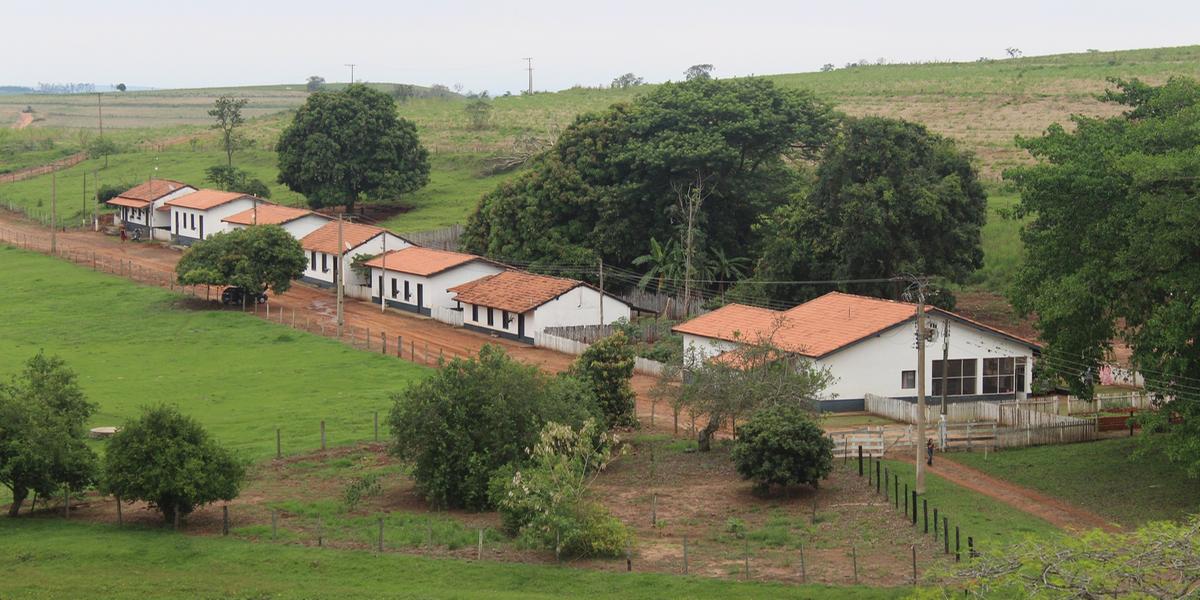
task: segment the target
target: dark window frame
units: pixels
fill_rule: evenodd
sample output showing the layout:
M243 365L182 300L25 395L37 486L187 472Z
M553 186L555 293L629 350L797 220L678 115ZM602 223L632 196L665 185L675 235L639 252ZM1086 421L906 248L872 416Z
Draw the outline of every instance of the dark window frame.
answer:
M966 359L950 359L947 364L946 385L946 396L965 396L977 394L978 359L972 358ZM931 394L935 396L942 396L942 360L933 360Z
M914 389L916 386L916 370L901 370L901 389Z

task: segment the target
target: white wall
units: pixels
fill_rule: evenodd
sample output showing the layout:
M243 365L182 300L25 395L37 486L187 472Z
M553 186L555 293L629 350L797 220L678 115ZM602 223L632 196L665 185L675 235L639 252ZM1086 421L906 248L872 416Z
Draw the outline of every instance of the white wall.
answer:
M384 293L387 300L409 304L415 306L417 302L417 284L423 285L423 304L421 308L431 309L438 308L454 308L459 305L454 299L454 294L446 291L450 288L505 270L485 262L476 260L447 270L428 277L388 270L384 279ZM372 268L372 282L377 282L383 270L379 268ZM407 280L409 286L410 298L404 299L404 285ZM392 281L396 282L396 295L392 294Z
M121 222L158 227L170 227L170 211L156 211L166 201L186 195L197 190L190 187L182 187L146 205L145 209L135 209L127 207L116 207L116 219Z
M684 357L690 367L702 362L707 359L736 348L737 344L733 342L687 334L683 334L683 343Z
M631 316L631 310L628 304L607 295L602 296L598 291L585 285L580 285L561 296L534 309L534 323L526 323L527 334L532 336L532 331L542 331L548 327L601 324L599 306L602 297L604 304L604 324L610 324L621 318L628 320Z
M330 218L315 214L311 214L279 225L287 232L298 240L326 224ZM243 229L249 225L230 223L225 223L228 231Z
M157 210L167 201L187 195L196 191L196 189L191 187L183 187L152 202L152 225L155 227L163 227L169 229L172 225L171 210Z
M198 239L205 239L214 233L229 231L229 224L221 220L242 211L252 208L254 202L248 198L240 198L206 210L199 210L175 206L171 206L171 216L170 220L171 232L177 235ZM200 215L204 216L203 238L200 234ZM177 226L176 214L179 218ZM194 224L191 216L195 216Z
M372 294L369 286L361 284L360 277L350 268L356 255L365 254L374 256L383 253L384 235L377 235L361 245L343 253L343 283L346 294L353 297L369 299ZM316 269L312 270L312 259L313 251L305 250L306 265L304 277L327 283L333 285L334 264L337 259L336 254L327 254L316 252ZM402 249L411 246L406 240L387 232L386 246L389 251ZM328 273L322 270L323 255L328 264Z
M513 336L517 336L520 329L519 313L508 313L509 320L506 324L504 316L506 312L492 307L493 324L488 326L488 306L478 306L478 319L474 318L474 305L463 301L463 319L464 325L472 325L484 329ZM525 321L524 338L532 339L534 334L533 323L535 310L523 313Z

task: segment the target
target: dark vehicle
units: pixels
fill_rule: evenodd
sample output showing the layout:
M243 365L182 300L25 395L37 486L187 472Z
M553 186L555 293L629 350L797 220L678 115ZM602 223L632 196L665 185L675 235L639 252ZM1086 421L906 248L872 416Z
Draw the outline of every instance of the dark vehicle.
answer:
M243 288L236 286L232 286L224 289L221 295L221 302L226 305L241 305L245 302L247 302L254 296L247 293ZM255 299L258 304L262 304L267 302L267 294L260 291Z

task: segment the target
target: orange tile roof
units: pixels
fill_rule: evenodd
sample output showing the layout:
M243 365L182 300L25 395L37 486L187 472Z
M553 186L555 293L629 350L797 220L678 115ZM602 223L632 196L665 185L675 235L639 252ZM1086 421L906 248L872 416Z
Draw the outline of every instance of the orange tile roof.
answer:
M106 201L106 204L125 207L136 208L145 208L153 201L142 200L118 196Z
M306 216L319 214L310 210L273 204L262 204L257 207L257 215L254 207L222 219L225 222L244 225L263 224L284 224Z
M321 227L310 233L301 239L302 247L306 250L321 252L328 254L338 254L338 220L332 220ZM345 246L343 253L354 249L387 230L377 227L358 223L342 222L342 240Z
M181 182L165 179L154 179L136 186L120 194L118 197L134 200L139 200L145 203L151 202L176 191L182 188L190 188L191 186Z
M241 198L253 198L253 196L238 192L231 192L209 189L202 189L186 195L166 201L163 205L200 210L207 210ZM269 201L261 200L262 204L269 204Z
M514 313L523 313L542 305L558 297L575 288L586 284L576 280L534 274L521 271L509 270L453 287L448 290L456 293L456 300L473 304L501 309Z
M779 348L814 358L825 356L861 340L907 321L915 316L916 305L909 303L835 292L831 292L785 311L779 311L739 305L729 305L676 326L672 331L728 341L757 341L767 337ZM1036 347L1035 343L927 305L926 313L937 311L999 334Z
M487 260L475 255L435 249L415 246L387 252L386 265L387 270L422 276L430 276L476 260ZM364 266L383 268L385 263L382 254L366 262Z

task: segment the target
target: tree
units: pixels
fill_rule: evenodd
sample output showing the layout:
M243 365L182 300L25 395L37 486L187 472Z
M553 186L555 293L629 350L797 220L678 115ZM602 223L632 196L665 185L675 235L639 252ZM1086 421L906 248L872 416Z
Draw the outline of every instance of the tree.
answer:
M396 84L392 90L392 97L398 102L403 104L415 96L415 87L410 84Z
M789 405L813 415L819 413L819 398L833 379L827 368L818 367L806 358L783 350L775 344L774 337L779 330L787 326L786 317L781 317L769 330L743 334L735 348L713 358L703 360L693 354L684 358L688 373L682 393L692 413L706 415L709 422L697 432L700 451L710 451L713 437L723 424L768 406Z
M937 275L957 283L963 283L982 263L981 229L987 218L987 199L968 152L959 150L951 140L927 131L923 125L888 118L870 117L847 120L842 137L830 147L817 170L817 181L812 192L795 198L761 219L756 228L761 242L755 278L770 281L886 278L906 273ZM796 302L813 298L836 286L767 286L764 293L773 300ZM857 285L853 291L893 298L899 291L891 284Z
M1200 83L1193 79L1175 78L1160 86L1118 79L1103 100L1129 107L1123 115L1108 118L1074 117L1072 130L1053 124L1042 137L1018 139L1039 163L1010 170L1004 174L1021 192L1016 214L1031 217L1022 233L1026 256L1009 297L1021 313L1037 315L1036 326L1046 345L1040 364L1080 395L1091 396L1090 377L1111 354L1114 339L1130 346L1132 365L1145 377L1147 388L1171 402L1144 416L1145 430L1166 434L1143 436L1147 444L1161 444L1170 460L1178 461L1192 476L1200 476L1200 394L1200 344L1194 343L1200 327L1200 246L1195 234L1200 228L1195 174L1200 171Z
M245 476L245 466L228 451L213 440L198 422L173 407L163 405L144 409L138 418L125 424L109 441L104 461L104 489L124 502L144 501L162 513L166 522L173 522L177 516L184 517L199 507L218 500L230 501L237 496Z
M0 482L13 494L8 516L16 517L31 491L44 497L55 495L63 485L78 492L94 482L96 471L96 456L85 443L86 423L96 409L95 404L88 402L79 386L76 375L59 357L48 357L40 352L26 362L24 370L7 384L0 383Z
M591 345L572 365L570 374L589 386L605 419L606 428L636 426L638 422L636 412L636 396L630 384L633 373L635 358L634 348L625 334L619 331Z
M825 63L820 70L822 72L830 72L836 69L835 65L831 63Z
M271 191L267 184L260 179L251 177L248 171L225 165L216 165L206 169L206 180L212 183L222 190L239 192L265 199L270 198Z
M765 79L701 80L663 85L627 104L616 104L604 112L581 115L562 134L552 148L532 160L524 172L485 196L467 222L463 242L471 252L499 255L536 264L595 263L598 256L607 264L628 268L636 257L649 253L651 240L669 240L677 234L682 216L675 206L676 190L704 176L706 197L699 218L707 247L737 254L752 240L751 224L761 215L785 200L798 183L794 163L816 157L835 129L836 119L830 108L805 91L778 88Z
M186 250L176 266L177 280L184 285L222 285L237 286L252 292L264 291L269 288L279 295L290 288L292 280L301 277L307 264L300 242L279 225L257 225L227 232L216 233L194 244Z
M115 86L117 90L121 92L126 92L127 88L126 84L122 83L120 83Z
M242 142L236 130L240 126L245 122L240 111L250 102L247 98L235 98L230 96L222 95L214 103L214 107L207 112L217 121L211 128L221 130L222 146L227 156L227 166L232 167L232 155Z
M646 289L651 283L655 284L656 292L662 293L664 285L668 281L673 282L680 278L682 271L682 257L678 247L673 239L668 239L667 244L661 244L652 236L648 253L637 257L632 260L632 265L644 268L645 272L638 283L639 289Z
M391 452L413 463L412 475L421 493L435 506L481 510L490 508L489 482L497 470L509 463L519 464L526 456L526 449L535 445L543 427L550 421L578 428L586 419L599 417L595 399L585 385L575 379L548 376L535 366L522 364L511 359L501 348L489 345L481 349L477 357L452 359L434 374L394 396L394 406L389 417L392 436Z
M115 142L108 138L101 137L97 137L89 141L86 145L87 157L93 159L104 157L106 161L107 168L107 156L114 154L119 154L121 149Z
M316 75L308 76L306 83L306 90L309 92L315 92L320 90L324 86L326 82L325 78Z
M625 89L640 86L644 84L644 79L632 73L627 73L614 78L610 87L618 89Z
M280 174L279 182L304 195L312 208L340 205L350 208L365 194L378 197L395 196L421 189L429 180L428 151L420 144L414 123L397 117L394 100L389 95L360 84L353 84L337 92L318 92L310 95L281 135L277 147Z
M937 586L921 589L918 598L1026 598L1037 600L1144 598L1169 599L1192 598L1200 587L1200 517L1192 516L1181 523L1152 522L1130 533L1110 533L1099 529L1080 535L1057 536L1048 540L1029 540L1010 547L992 550L938 577Z
M1013 47L1009 47L1004 49L1010 58L1016 58L1021 57L1023 53L1019 48Z
M697 64L690 67L685 71L685 81L702 80L706 80L711 79L714 65L705 63L707 64Z
M759 491L767 492L772 485L783 486L805 484L815 487L832 472L834 440L827 437L822 427L814 421L811 412L793 404L771 404L756 411L737 431L732 456L736 469L743 479L754 481Z
M464 109L467 114L473 129L485 129L489 126L491 114L493 109L491 102L487 99L486 93L469 101L466 105Z

